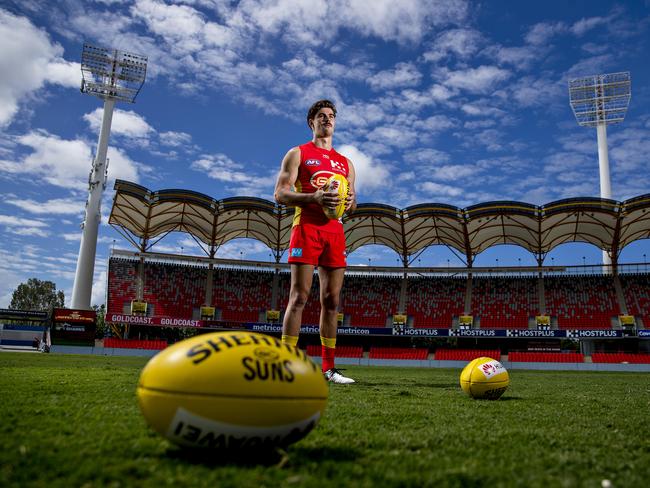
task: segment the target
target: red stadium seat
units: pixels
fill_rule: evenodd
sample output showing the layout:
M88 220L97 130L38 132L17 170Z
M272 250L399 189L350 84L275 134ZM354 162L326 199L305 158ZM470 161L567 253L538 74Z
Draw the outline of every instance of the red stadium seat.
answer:
M344 358L359 358L363 357L363 348L360 346L337 346L335 350L335 357ZM311 356L317 357L321 356L321 345L307 345L307 354Z
M592 276L570 277L549 277L544 279L545 287L546 311L548 315L557 316L559 329L612 329L612 318L621 314L616 298L614 283L611 276L594 275Z
M387 359L410 360L426 360L428 357L428 348L410 348L388 347L382 347L374 346L370 348L369 357L371 359Z
M537 278L521 277L475 277L472 281L472 314L479 319L480 327L491 329L527 329L529 318L538 314L539 307L538 294L538 283Z
M513 351L508 353L508 361L513 362L535 362L558 363L580 363L584 362L584 356L582 353L566 352L521 352Z
M438 348L435 353L435 360L456 360L469 361L481 357L488 357L500 361L500 357L501 355L500 350L486 349L452 349Z
M641 364L650 364L650 354L636 353L592 353L592 363L618 363Z

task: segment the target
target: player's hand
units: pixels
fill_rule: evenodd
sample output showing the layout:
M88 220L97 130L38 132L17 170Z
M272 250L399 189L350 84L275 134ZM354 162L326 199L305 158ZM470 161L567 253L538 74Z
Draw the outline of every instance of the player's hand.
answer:
M352 189L348 189L348 192L346 200L345 209L346 213L351 208L355 200L356 196Z
M327 192L320 189L314 193L314 197L317 203L323 207L335 209L340 202L340 198L337 192Z

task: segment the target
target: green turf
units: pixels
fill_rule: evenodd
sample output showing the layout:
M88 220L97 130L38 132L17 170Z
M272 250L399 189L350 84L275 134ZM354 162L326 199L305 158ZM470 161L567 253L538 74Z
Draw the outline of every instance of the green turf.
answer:
M350 367L346 372L358 380L356 386L332 385L326 414L314 431L283 453L254 458L228 458L213 454L201 456L175 447L147 428L136 404L135 391L138 375L146 360L139 358L1 353L0 358L0 487L50 486L74 487L175 486L304 486L308 487L465 486L571 486L600 487L602 479L610 479L614 487L648 486L650 475L650 375L639 373L608 373L511 371L512 386L500 401L474 401L464 395L457 384L459 370Z

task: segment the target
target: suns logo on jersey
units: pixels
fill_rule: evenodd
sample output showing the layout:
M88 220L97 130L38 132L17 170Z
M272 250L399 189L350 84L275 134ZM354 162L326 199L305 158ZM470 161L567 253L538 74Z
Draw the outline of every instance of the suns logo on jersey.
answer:
M327 181L334 173L330 171L318 171L313 174L310 179L310 183L314 188L319 189L324 186Z

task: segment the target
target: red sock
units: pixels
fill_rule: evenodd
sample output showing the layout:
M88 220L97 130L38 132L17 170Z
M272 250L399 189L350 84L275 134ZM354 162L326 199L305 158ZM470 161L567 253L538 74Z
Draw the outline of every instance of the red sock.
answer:
M322 371L325 372L335 367L335 348L331 348L324 345L322 345Z

